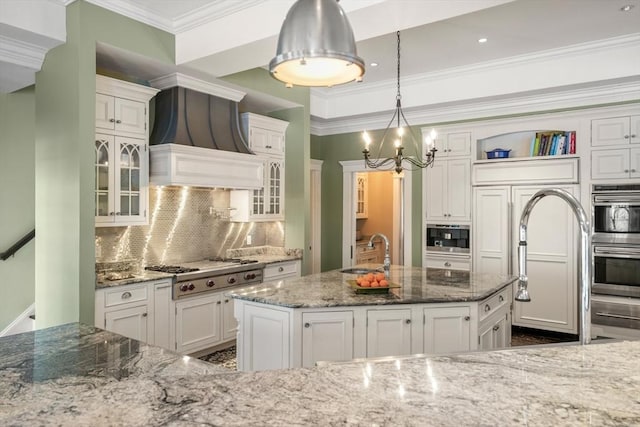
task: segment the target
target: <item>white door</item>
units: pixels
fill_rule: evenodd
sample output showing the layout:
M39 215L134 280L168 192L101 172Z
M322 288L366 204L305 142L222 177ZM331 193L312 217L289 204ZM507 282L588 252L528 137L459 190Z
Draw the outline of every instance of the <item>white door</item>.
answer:
M221 295L222 301L222 315L223 341L231 340L236 338L238 324L236 319L234 316L234 304L232 299L228 297Z
M102 94L96 94L96 128L108 129L112 130L115 128L115 124L114 109L115 101L114 97Z
M467 306L455 306L453 307L432 307L424 309L424 316L425 320L424 331L424 353L439 354L470 351L470 308Z
M149 343L168 349L175 350L175 347L171 325L172 295L171 282L167 282L159 283L154 286L153 297L154 301L153 330L153 340Z
M530 215L527 226L527 264L528 288L531 298L530 302L514 302L514 310L513 325L577 334L577 305L578 297L576 265L577 261L577 239L576 220L572 210L566 202L556 196L547 196L538 201ZM537 186L513 187L513 199L515 216L513 226L513 259L514 271L517 275L517 241L520 216L525 205L536 192L545 187ZM580 195L576 186L551 186L555 188L561 188L575 195Z
M490 321L485 323L483 327L479 329L479 350L491 350L510 346L510 332L507 331L509 326L506 316L502 315Z
M474 189L474 216L472 234L473 261L474 271L481 273L500 274L509 274L509 266L510 262L509 253L509 236L511 219L510 214L510 189L507 185L499 187L489 187L483 188L479 187Z
M147 333L148 310L146 305L139 306L115 311L110 311L105 313L105 329L146 343L148 338Z
M394 356L411 354L411 309L391 309L389 310L367 310L367 357L373 357Z
M221 341L221 298L219 294L198 296L181 300L176 302L176 351L180 353L188 353L200 350L215 345Z
M426 185L425 192L427 200L426 211L427 221L438 220L446 220L447 206L447 161L435 161L433 166L426 169Z
M592 179L623 179L629 177L630 162L629 155L629 149L623 148L625 149L605 150L593 150L591 153L591 175Z
M338 361L351 360L353 357L353 311L342 311L340 312L302 313L302 367L313 367L317 361Z
M240 371L253 371L290 368L290 346L291 338L290 333L289 312L245 303L242 313L242 347L237 350L242 352Z
M630 143L635 144L636 144L640 143L640 115L635 115L637 116L631 116L630 121Z
M115 136L115 157L117 166L114 173L115 182L114 187L114 195L116 222L125 222L129 224L142 223L146 221L146 190L148 178L147 166L148 162L148 156L144 139L121 137Z
M633 148L629 150L630 156L629 155L630 170L629 174L630 178L640 178L640 148Z
M471 154L471 134L468 132L460 132L458 133L451 133L446 135L446 156L467 156Z
M135 133L143 135L146 134L146 103L120 98L115 98L115 129L119 132L124 132Z
M603 146L629 143L629 131L630 125L629 116L624 117L619 117L602 119L592 120L591 125L591 146Z
M470 164L470 159L453 159L447 161L447 201L447 220L464 221L470 221L471 205Z

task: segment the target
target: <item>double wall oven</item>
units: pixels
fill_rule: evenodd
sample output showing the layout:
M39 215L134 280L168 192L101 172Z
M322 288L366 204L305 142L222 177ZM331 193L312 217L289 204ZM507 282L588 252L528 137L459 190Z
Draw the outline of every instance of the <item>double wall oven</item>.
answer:
M593 257L593 282L592 293L596 296L606 296L619 298L594 298L592 306L592 323L602 325L626 328L640 329L640 184L628 185L594 185L592 189L593 217L593 235L592 239Z

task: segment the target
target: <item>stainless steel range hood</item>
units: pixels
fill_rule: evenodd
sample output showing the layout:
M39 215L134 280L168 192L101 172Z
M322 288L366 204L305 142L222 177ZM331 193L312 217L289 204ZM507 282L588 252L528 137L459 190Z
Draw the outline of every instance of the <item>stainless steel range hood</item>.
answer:
M154 127L150 137L150 184L155 185L172 185L242 189L260 188L263 184L263 161L253 154L248 147L240 130L237 102L243 97L244 93L219 85L192 78L181 74L174 74L151 82L153 86L163 90L156 96Z

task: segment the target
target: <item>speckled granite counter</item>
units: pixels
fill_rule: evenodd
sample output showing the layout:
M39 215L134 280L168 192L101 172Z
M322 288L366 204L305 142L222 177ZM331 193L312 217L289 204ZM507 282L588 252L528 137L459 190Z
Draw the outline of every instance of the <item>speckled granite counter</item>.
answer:
M481 300L502 289L517 279L513 276L492 275L441 269L395 266L391 266L390 281L402 286L390 289L389 294L356 295L346 280L357 278L356 274L345 274L336 270L270 283L234 289L229 295L239 299L292 308L398 304L405 304L443 302L474 301ZM366 264L362 267L378 267L378 265Z
M130 284L147 282L164 279L173 279L174 275L166 273L144 270L140 272L136 272L133 276L118 280L107 280L104 275L96 275L96 289L128 285Z
M623 342L577 346L539 347L442 357L417 357L343 363L307 369L245 373L219 373L213 366L89 327L68 325L0 339L0 425L22 426L41 425L117 425L140 426L171 425L216 425L235 426L258 425L290 426L303 425L455 426L466 425L501 426L640 425L640 361L640 342Z

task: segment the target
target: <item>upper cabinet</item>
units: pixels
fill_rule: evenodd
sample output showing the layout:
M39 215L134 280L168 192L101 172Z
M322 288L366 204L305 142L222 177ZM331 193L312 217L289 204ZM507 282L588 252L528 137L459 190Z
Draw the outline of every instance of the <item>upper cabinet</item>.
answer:
M463 222L471 220L471 187L470 170L471 134L467 132L443 134L436 142L436 146L440 145L433 165L425 169L423 176L424 181L423 186L426 192L426 220L444 222L448 221Z
M95 155L95 218L96 226L117 226L148 224L148 126L148 102L157 93L156 89L125 82L102 76L96 76L96 134L94 143Z
M357 173L356 176L356 219L364 219L368 218L368 177L367 173Z
M640 145L640 119L640 115L597 119L591 120L591 177L595 180L640 178Z
M242 222L257 221L279 221L284 220L285 151L285 134L288 122L252 113L242 113L241 120L244 134L248 139L249 148L264 162L264 184L262 188L255 190L231 190L231 207L236 210L232 217L232 221Z

